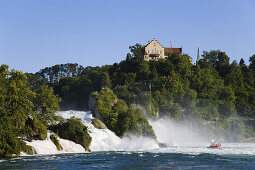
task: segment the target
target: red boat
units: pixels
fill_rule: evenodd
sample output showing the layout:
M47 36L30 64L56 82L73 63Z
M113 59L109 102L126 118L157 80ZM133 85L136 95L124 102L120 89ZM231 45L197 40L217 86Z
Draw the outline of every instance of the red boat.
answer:
M221 148L222 146L219 142L218 144L216 140L212 140L211 144L209 148Z

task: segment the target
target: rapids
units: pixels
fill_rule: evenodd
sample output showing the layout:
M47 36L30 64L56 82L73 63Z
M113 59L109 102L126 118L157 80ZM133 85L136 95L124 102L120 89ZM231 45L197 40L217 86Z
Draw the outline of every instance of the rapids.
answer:
M156 141L150 138L143 137L139 137L128 135L131 137L122 138L122 139L117 136L111 131L107 129L96 129L91 123L93 118L91 112L77 111L71 111L62 111L55 113L58 115L63 117L67 119L73 116L80 118L84 124L88 127L89 132L92 138L90 148L92 152L97 151L104 151L139 152L164 153L177 153L190 154L195 155L203 153L223 155L227 154L231 154L237 155L241 154L246 155L255 155L255 143L223 143L223 147L219 149L215 149L207 148L210 144L210 140L206 139L201 135L195 133L196 129L191 129L183 124L177 123L173 121L165 119L160 119L156 121L149 121L155 132L158 141L168 145L165 147L160 147ZM37 141L27 142L27 144L33 146L38 154L46 154L69 153L78 153L85 152L81 145L76 144L70 141L59 138L60 144L64 147L63 151L57 151L55 146L48 137L47 140L41 141Z

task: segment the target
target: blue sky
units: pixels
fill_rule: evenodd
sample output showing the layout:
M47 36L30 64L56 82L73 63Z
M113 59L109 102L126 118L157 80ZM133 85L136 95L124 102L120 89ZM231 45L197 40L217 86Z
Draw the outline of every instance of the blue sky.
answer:
M220 50L225 51L232 61L244 58L247 65L250 56L255 54L255 0L180 0L176 1L168 0L128 0L124 1L118 0L0 0L0 64L7 64L12 68L26 72L36 72L45 67L69 62L76 63L86 66L100 66L124 60L129 50L129 46L137 43L146 44L155 37L164 47L169 47L172 40L173 47L183 47L183 52L190 54L195 62L197 50L197 44L200 43L200 51Z

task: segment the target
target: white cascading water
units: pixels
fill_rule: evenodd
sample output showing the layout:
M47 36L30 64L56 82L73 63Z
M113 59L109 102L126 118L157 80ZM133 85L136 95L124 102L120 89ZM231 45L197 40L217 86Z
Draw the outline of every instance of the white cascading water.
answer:
M51 133L48 133L47 136L46 140L33 140L32 142L26 141L27 145L28 145L32 146L35 150L37 155L38 154L52 154L69 153L84 153L85 151L83 147L82 146L71 141L59 138L58 139L60 144L63 148L63 150L59 151L57 149L55 144L51 141L50 137ZM22 153L22 155L27 155L24 153Z
M255 144L233 143L223 143L223 148L219 149L211 149L207 147L210 145L210 140L205 138L201 135L197 133L197 129L195 128L193 129L185 124L178 122L172 120L168 118L160 119L156 121L151 121L149 122L153 128L159 142L167 144L167 147L160 148L156 141L150 138L143 137L131 136L127 138L120 138L116 136L113 132L107 129L98 129L94 127L91 123L93 118L91 112L78 111L74 111L62 111L55 113L58 115L63 117L67 119L73 116L82 119L82 122L87 126L92 139L90 147L91 151L147 151L151 152L172 153L198 154L202 153L221 154L248 154L255 155ZM38 141L27 142L27 144L33 146L38 154L47 154L70 153L80 153L85 152L82 146L70 141L59 138L60 143L64 149L61 151L57 151L56 147L49 138L49 133L47 140L42 141Z
M91 151L133 151L146 150L150 150L158 148L158 144L153 140L149 138L143 137L136 137L131 135L130 137L125 138L121 139L108 129L98 129L94 127L91 123L91 122L93 118L91 112L78 111L74 111L70 110L71 111L62 111L55 113L60 116L61 116L66 119L68 119L74 116L81 119L83 123L87 126L91 137L92 137L92 141L90 147Z

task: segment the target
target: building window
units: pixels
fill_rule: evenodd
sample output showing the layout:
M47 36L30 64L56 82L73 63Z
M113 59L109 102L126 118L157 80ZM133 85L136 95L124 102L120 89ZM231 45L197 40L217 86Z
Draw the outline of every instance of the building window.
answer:
M160 51L160 54L162 54L162 51Z
M154 46L156 46L156 43L154 43Z
M149 49L148 52L149 54Z

